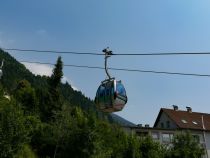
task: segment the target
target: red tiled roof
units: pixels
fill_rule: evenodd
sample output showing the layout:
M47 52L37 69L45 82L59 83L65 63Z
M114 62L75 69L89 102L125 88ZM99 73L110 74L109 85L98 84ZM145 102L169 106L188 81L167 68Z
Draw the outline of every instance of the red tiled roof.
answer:
M210 114L205 113L191 112L178 110L176 111L172 109L168 109L162 108L161 109L158 116L156 121L154 127L156 127L160 117L163 112L167 115L168 115L169 118L174 121L174 123L179 127L177 128L186 129L194 129L201 130L205 129L206 130L210 130ZM181 120L185 120L186 122L185 124L184 121ZM202 122L202 118L203 116L203 120ZM203 127L204 124L204 129Z

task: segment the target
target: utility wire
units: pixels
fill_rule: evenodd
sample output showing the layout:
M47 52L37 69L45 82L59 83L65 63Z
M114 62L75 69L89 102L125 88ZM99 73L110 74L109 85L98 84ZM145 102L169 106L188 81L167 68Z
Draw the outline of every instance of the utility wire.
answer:
M133 72L150 73L160 74L175 75L189 76L200 77L210 77L210 74L203 74L187 73L172 72L162 71L158 71L148 70L134 69L118 68L113 68L111 67L107 69L121 71ZM103 67L93 66L77 65L69 64L65 64L62 66L69 67L85 68L92 69L97 69L104 70L104 68ZM54 65L56 64L51 63L30 61L19 61L22 63L30 63L39 64L50 65Z
M210 55L210 52L173 52L169 53L116 53L118 54L112 53L113 56L162 56L179 55ZM67 54L84 55L105 55L102 53L86 52L69 51L61 51L47 50L43 50L29 49L25 49L9 48L2 48L2 50L11 51L29 52L41 52L45 53L62 54Z
M70 54L85 55L103 55L105 54L96 53L86 52L82 52L68 51L60 51L46 50L42 50L28 49L23 49L9 48L1 48L4 50L9 51L13 51L28 52L39 52L46 53L61 54Z

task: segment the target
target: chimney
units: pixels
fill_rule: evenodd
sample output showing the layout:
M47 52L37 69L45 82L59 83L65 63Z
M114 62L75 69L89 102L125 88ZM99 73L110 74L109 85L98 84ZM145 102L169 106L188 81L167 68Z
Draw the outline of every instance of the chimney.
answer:
M145 128L149 128L149 124L145 124Z
M177 105L173 105L173 107L174 111L178 111L178 106Z
M187 106L186 108L189 113L192 113L192 108Z
M138 127L142 127L142 124L137 124Z

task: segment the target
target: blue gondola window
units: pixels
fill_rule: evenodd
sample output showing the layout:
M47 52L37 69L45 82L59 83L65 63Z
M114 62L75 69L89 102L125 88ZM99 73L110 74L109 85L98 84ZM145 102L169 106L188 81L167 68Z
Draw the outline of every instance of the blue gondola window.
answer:
M126 96L126 92L124 86L119 82L118 82L116 87L117 91L118 94L122 96Z

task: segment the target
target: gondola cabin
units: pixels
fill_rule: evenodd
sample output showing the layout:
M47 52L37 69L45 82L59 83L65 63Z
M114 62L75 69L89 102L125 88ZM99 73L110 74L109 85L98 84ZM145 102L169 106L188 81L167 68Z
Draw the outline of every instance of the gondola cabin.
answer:
M99 87L96 94L95 100L96 106L97 104L98 109L104 112L108 112L108 113L120 111L122 110L127 102L127 98L125 89L121 81L117 81L114 79L109 79L104 81L103 81Z

